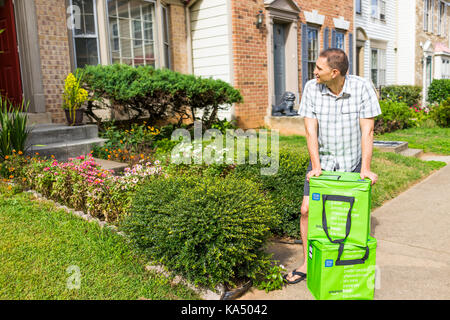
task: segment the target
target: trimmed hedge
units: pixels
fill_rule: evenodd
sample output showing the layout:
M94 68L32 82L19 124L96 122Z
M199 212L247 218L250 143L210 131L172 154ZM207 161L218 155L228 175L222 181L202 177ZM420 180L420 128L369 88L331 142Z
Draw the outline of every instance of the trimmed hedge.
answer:
M277 223L272 202L263 195L256 184L248 180L231 177L222 178L210 176L206 177L190 174L154 179L142 186L137 193L132 205L131 214L122 222L121 227L135 245L144 251L153 259L162 263L171 270L177 272L196 284L204 285L212 288L221 283L235 284L237 279L248 278L255 279L258 274L266 271L270 264L269 256L262 251L263 246L270 235L270 227Z
M83 72L83 87L89 91L93 100L101 101L111 108L121 108L122 112L129 115L133 119L137 119L147 112L149 124L153 124L157 121L179 117L179 125L184 118L194 120L198 118L202 120L204 126L208 127L216 121L218 110L228 108L231 104L242 102L243 99L239 91L224 81L184 74L167 69L155 69L150 66L142 66L134 67L123 64L104 65L86 66ZM96 117L93 111L94 105L90 102L87 112L92 118ZM201 110L203 114L201 118L196 116ZM105 101L109 100L110 104Z
M434 79L428 88L428 95L427 99L429 103L437 102L440 103L450 97L450 79Z
M445 128L450 126L450 97L438 105L431 108L430 115L431 118L435 121L438 126L443 127Z
M389 99L387 100L392 100L406 103L409 107L419 104L421 100L421 94L422 88L421 86L403 85L393 85L387 86L382 88L381 93L381 99L384 100Z
M414 116L414 113L405 102L398 102L391 100L380 100L380 105L382 114L375 118L375 127L374 129L376 134L380 134L397 130L407 128L413 125L413 121L411 120Z

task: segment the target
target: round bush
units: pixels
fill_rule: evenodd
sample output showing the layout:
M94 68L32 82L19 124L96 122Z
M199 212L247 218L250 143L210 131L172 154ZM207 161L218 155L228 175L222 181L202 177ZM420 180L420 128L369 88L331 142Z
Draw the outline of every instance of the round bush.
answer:
M298 238L300 237L300 211L303 198L303 193L304 181L307 167L309 163L309 155L306 150L289 147L284 147L279 149L279 168L275 175L262 175L260 171L262 165L250 165L246 164L237 166L232 174L237 177L246 178L258 183L262 191L266 193L273 201L275 209L274 214L280 215L280 223L272 228L272 232L280 236L288 236Z
M131 214L121 223L121 227L135 245L149 254L151 258L162 263L171 270L181 274L194 283L213 287L220 283L234 284L236 279L253 278L270 264L269 257L261 250L270 234L270 227L277 222L272 213L273 209L272 203L260 192L256 184L248 180L242 180L231 177L204 177L189 174L182 176L162 177L152 179L139 190L132 205Z
M431 108L430 115L431 118L435 121L438 126L446 128L450 126L450 97L438 105Z

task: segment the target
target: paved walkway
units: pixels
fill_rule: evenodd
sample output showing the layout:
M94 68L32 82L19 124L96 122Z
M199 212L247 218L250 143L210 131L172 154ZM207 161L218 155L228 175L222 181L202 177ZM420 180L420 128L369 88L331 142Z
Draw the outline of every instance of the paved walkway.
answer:
M418 299L450 299L450 166L449 164L372 212L371 233L378 241L376 261L380 273L376 284L375 299L397 299L401 300ZM253 288L239 299L251 299L285 300L292 299L314 299L306 285L306 280L294 285L287 286L283 289L266 293ZM297 244L288 244L274 243L268 249L274 253L274 258L279 260L289 271L299 266L303 260L302 247ZM450 162L450 157L432 159Z

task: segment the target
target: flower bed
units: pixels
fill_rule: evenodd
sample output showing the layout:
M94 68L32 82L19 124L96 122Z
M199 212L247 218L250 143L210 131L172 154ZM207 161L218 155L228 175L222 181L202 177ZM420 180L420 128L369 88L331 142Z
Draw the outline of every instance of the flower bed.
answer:
M81 210L93 216L111 222L116 222L127 214L137 187L150 176L163 174L158 162L141 161L130 168L126 168L123 176L114 176L113 171L103 170L94 160L91 154L71 159L67 162L59 162L53 159L47 160L36 158L25 158L21 155L15 154L0 165L0 171L5 181L12 180L20 184L25 188L33 189L47 197L77 210Z

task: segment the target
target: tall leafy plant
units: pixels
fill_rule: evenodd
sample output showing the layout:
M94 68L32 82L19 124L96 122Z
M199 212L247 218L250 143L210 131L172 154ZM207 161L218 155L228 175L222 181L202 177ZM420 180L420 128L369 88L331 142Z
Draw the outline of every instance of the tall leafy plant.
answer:
M28 118L26 113L28 110L29 104L28 102L25 106L23 101L21 106L17 108L6 98L0 97L0 127L1 125L0 134L0 158L4 159L7 156L12 155L13 150L25 152L26 146L26 141L32 129L28 125Z

